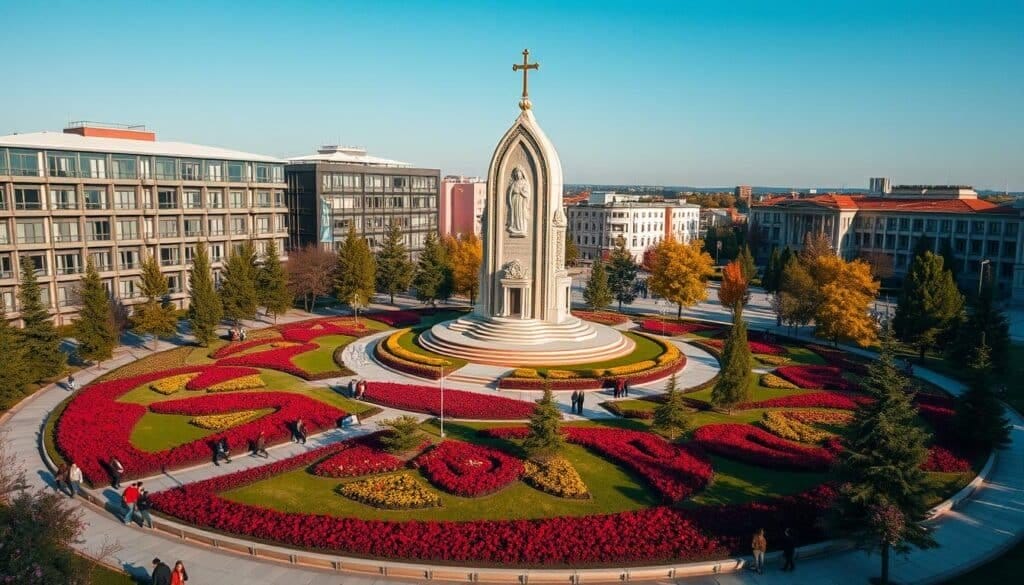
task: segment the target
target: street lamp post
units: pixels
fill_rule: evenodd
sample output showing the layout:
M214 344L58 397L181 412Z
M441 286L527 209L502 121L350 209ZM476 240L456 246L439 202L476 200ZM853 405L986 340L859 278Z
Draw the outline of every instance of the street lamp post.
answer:
M978 295L981 295L985 274L986 267L991 263L990 259L982 259L979 263L979 276Z
M440 393L440 435L443 439L445 437L444 422L444 378L445 372L443 364L441 367L441 375L439 379Z

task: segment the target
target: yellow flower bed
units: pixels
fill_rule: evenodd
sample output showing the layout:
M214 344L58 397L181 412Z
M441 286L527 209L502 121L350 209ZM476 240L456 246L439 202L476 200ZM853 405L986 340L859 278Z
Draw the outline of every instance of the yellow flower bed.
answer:
M301 343L289 341L281 341L277 342L273 342L269 344L270 348L277 349L291 347L299 345L303 345Z
M681 353L678 347L673 344L665 344L665 352L658 357L656 361L659 366L674 362L680 358Z
M441 500L439 495L419 483L407 473L374 477L347 483L340 487L339 494L354 500L374 507L386 509L417 509L441 506Z
M547 371L547 378L552 379L570 379L578 377L578 375L576 372L565 370L552 369Z
M420 354L406 349L400 345L399 338L409 332L410 328L399 330L385 338L385 349L394 356L406 361L436 367L445 367L453 365L450 361L440 358L435 358Z
M512 377L517 378L539 378L540 376L536 369L528 368L518 368L513 371Z
M754 357L760 362L767 365L780 366L790 363L790 359L784 356L763 354L759 354Z
M762 386L772 389L796 389L798 386L773 373L766 373L761 376L760 382Z
M215 384L207 388L207 392L219 392L241 390L265 387L264 382L259 374L252 374Z
M643 371L657 366L657 363L653 360L646 360L636 363L610 368L606 370L606 375L611 376L620 376L642 372Z
M525 474L524 479L527 483L539 490L558 497L577 499L585 499L590 497L589 493L585 484L577 471L568 460L562 457L554 457L544 460L529 460L524 463Z
M196 373L185 374L177 375L162 379L155 382L150 385L151 389L161 394L168 395L184 390L188 382L193 378L199 374Z
M815 443L824 441L832 437L832 434L815 428L787 417L784 412L770 411L765 413L761 423L767 430L782 438L803 443Z
M258 416L258 411L251 410L224 414L195 416L189 421L193 425L207 430L222 431L246 423Z

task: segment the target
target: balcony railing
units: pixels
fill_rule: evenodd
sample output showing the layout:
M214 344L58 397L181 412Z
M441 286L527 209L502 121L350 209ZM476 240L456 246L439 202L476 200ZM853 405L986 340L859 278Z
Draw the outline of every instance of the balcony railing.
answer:
M0 279L8 279L13 278L14 275L12 270L4 270L0 272Z
M76 234L55 234L53 240L57 243L77 242L81 241L80 235Z
M57 275L66 275L77 274L82 272L82 268L77 266L73 266L69 267L57 268Z
M55 201L51 203L51 208L55 210L75 210L79 208L77 202L63 202Z
M46 243L46 238L42 235L38 236L34 236L30 237L26 236L19 236L17 239L17 243L22 244L39 244Z
M161 259L161 265L164 266L171 266L178 265L180 261L176 258L168 258L166 259Z
M140 264L137 262L125 262L119 264L119 270L130 270L139 268Z
M110 233L97 233L95 234L91 234L87 236L87 241L110 241L111 237Z

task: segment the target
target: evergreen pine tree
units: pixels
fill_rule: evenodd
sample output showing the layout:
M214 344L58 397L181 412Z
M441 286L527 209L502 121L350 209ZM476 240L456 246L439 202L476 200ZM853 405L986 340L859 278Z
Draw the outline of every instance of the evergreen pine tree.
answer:
M939 253L944 259L944 266L951 274L955 282L959 274L962 264L957 260L954 252L951 238L946 238L940 241Z
M224 316L236 324L243 319L251 319L255 317L259 301L257 287L257 267L255 263L255 251L251 242L246 242L237 250L233 251L229 256L223 272L220 290Z
M543 397L538 403L528 425L529 429L529 434L523 442L523 446L531 457L547 457L555 455L561 450L564 444L564 438L560 429L561 415L553 397L550 386L545 386Z
M7 321L6 309L0 300L0 372L4 372L0 377L0 410L7 409L26 395L26 385L32 381L29 369L30 362L25 345L20 338L19 331Z
M712 389L711 400L714 406L730 410L737 404L749 400L751 383L753 379L752 364L752 358L748 343L746 325L742 318L742 306L738 306L734 318L734 323L725 342L722 353L720 377Z
M836 507L836 525L843 536L855 538L859 543L881 551L882 561L882 582L887 583L890 551L904 552L914 546L922 548L933 546L935 542L920 523L926 518L928 507L928 487L921 466L927 457L927 435L917 422L917 412L907 391L908 383L896 366L892 330L885 330L881 339L881 350L876 360L871 363L864 386L875 400L858 408L838 459L836 468L841 487Z
M608 284L614 298L618 304L618 310L621 311L623 304L631 304L635 299L635 283L639 267L627 247L625 238L620 235L616 240L614 249L611 254L607 269L608 277Z
M1005 314L996 303L994 296L994 289L989 282L982 287L980 294L972 298L966 319L959 325L953 356L970 356L984 339L989 349L989 357L993 371L1000 374L1007 371L1009 360L1010 339L1009 334L1009 323Z
M216 330L223 316L223 306L213 281L211 265L207 245L203 242L198 242L189 275L189 284L190 302L188 315L193 335L202 346L208 346L217 336Z
M761 282L762 286L766 292L773 293L777 291L778 287L778 282L781 272L779 266L781 258L778 248L773 247Z
M355 232L354 225L350 225L348 233L338 252L338 263L335 273L335 285L336 295L339 301L349 306L358 317L358 310L369 304L376 289L376 262L365 238Z
M415 265L410 258L409 250L405 244L405 238L397 221L391 221L382 245L376 256L377 266L376 284L377 291L389 295L390 303L394 305L394 298L395 294L406 292L411 287L415 270Z
M983 339L976 349L971 365L971 379L967 391L959 397L956 413L955 425L962 445L972 452L983 453L995 448L1003 448L1009 445L1011 425L998 398L992 389L991 367L988 344Z
M684 401L682 393L677 390L677 374L673 374L669 380L665 396L665 401L657 406L654 412L652 424L653 429L671 440L674 440L686 433L690 428L691 424L689 413Z
M408 452L420 445L423 441L423 434L420 428L420 421L415 416L403 415L392 419L379 421L380 426L385 427L385 432L380 435L379 441L387 452L399 454Z
M175 334L177 330L177 319L174 308L167 300L169 289L166 277L161 271L155 256L147 255L142 264L141 291L146 300L141 304L135 305L132 317L132 328L138 335L152 335L155 350L157 340L161 337L169 337Z
M583 292L583 297L586 303L591 310L600 311L606 309L614 299L608 283L608 277L603 262L599 259L594 261L591 272Z
M940 338L959 318L963 309L964 299L955 284L949 271L944 269L942 257L926 250L922 255L916 256L906 277L899 297L894 320L894 330L899 338L916 346L922 362L927 350L935 346Z
M415 273L413 284L416 290L417 299L423 302L428 302L435 306L438 299L446 299L451 295L452 281L451 269L448 263L446 251L434 232L429 232L425 241L423 250L420 254Z
M257 277L259 302L264 307L267 314L273 316L275 324L279 315L285 313L293 305L294 297L289 289L287 276L281 260L276 240L271 239L268 243L263 263L258 270Z
M35 264L30 258L22 256L20 281L18 292L18 300L23 327L19 333L26 352L28 367L29 382L35 382L58 375L63 371L66 361L66 356L60 349L61 339L50 319L49 312L42 302L40 288L35 272Z
M748 284L750 283L756 274L756 264L748 246L745 244L740 247L740 249L736 259L740 266L742 273Z
M112 358L112 353L118 342L118 332L114 319L110 297L93 262L90 258L86 264L86 270L77 292L82 305L78 317L74 323L74 334L78 344L77 353L83 360L99 362Z

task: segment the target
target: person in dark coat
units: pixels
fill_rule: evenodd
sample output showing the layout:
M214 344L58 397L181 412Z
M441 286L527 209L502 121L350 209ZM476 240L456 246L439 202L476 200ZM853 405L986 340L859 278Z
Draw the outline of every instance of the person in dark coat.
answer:
M623 396L628 398L629 394L629 382L625 380L623 382Z
M266 448L266 439L264 431L260 431L253 445L253 456L260 456L264 458L268 458L269 454Z
M294 425L294 429L295 439L297 443L304 444L306 443L307 436L305 424L303 423L302 419L297 419Z
M571 412L575 414L577 411L577 407L579 395L579 391L574 390L571 396Z
M226 437L223 437L215 443L215 450L213 462L215 465L219 465L219 460L222 459L227 463L231 463L228 443Z
M153 568L151 576L151 585L171 585L171 570L169 566L161 561L159 558L154 558L152 562Z
M577 413L581 415L583 414L583 412L585 393L582 391L580 391L578 396L577 403Z
M795 567L794 560L796 544L796 540L790 528L786 528L784 532L783 541L783 554L785 562L782 571L793 571Z
M111 487L116 490L119 490L121 485L120 481L125 471L123 464L115 457L111 457L108 465L111 476Z

